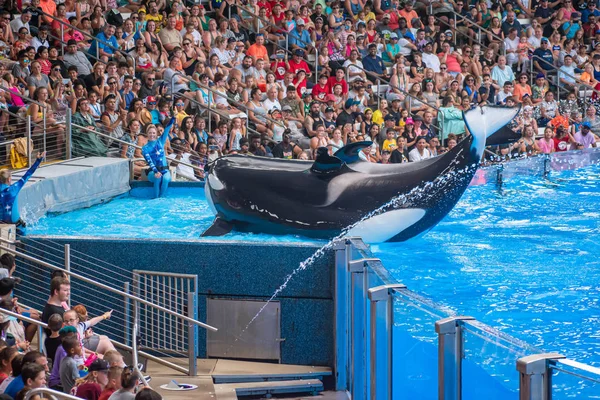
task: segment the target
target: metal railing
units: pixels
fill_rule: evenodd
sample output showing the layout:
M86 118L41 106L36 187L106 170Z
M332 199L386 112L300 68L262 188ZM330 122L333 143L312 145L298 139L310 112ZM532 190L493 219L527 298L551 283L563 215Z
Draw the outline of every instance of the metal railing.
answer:
M253 17L256 22L256 27L252 26L252 24L244 24L254 29L254 33L259 33L260 28L258 26L258 22L261 21L264 29L265 27L272 28L277 30L284 29L281 27L279 27L271 23L271 21L265 19L254 13L246 7L243 7L244 12L245 12L253 16ZM295 40L296 40L307 46L309 45L315 47L315 56L316 58L314 64L312 63L306 58L303 60L309 65L314 68L315 76L315 83L318 82L318 47L311 42L311 43L306 42L299 38L295 36ZM265 41L272 44L277 48L283 50L287 53L291 55L293 54L289 47L289 32L285 32L285 47L281 46L280 44L265 37Z
M397 86L392 85L391 82L384 79L380 77L375 75L356 64L349 64L348 67L352 67L360 70L367 75L371 77L377 81L377 90L376 94L377 100L377 106L379 109L381 97L380 91L382 82L389 87L395 90L399 91L406 97L413 99L422 103L426 107L435 110L437 115L440 122L439 126L435 126L438 131L438 135L441 137L443 133L442 131L443 123L443 112L437 107L427 104L426 101L417 98L408 92L401 88ZM346 80L348 83L349 75L349 68L346 68ZM411 115L413 114L410 108L410 101L409 103L408 111Z
M145 306L147 311L168 316L188 324L187 348L188 368L169 361L164 357L159 357L154 354L165 354L151 348L146 352L139 352L140 355L177 371L190 375L196 374L197 370L196 352L197 346L197 327L215 331L218 329L194 318L195 293L188 296L189 307L188 311L192 316L183 314L130 293L126 279L124 290L118 289L105 283L99 282L97 272L101 267L95 259L89 257L83 262L94 267L82 267L80 263L74 262L80 258L77 254L73 255L69 245L61 246L57 249L38 241L33 240L35 246L16 250L11 247L15 242L0 238L0 249L18 257L18 261L23 268L29 268L28 275L28 288L41 291L44 285L43 270L62 271L70 277L71 284L78 283L77 288L86 299L89 305L90 301L102 302L114 295L128 306L123 313L113 310L113 319L124 324L118 329L110 331L125 338L125 333L136 329L133 325L140 322L138 311L140 306ZM136 346L137 334L131 340L132 346L116 341L111 341L115 346L132 352ZM29 292L22 297L32 297L35 302L43 304L44 299ZM173 335L169 328L164 327L162 335ZM37 254L43 254L44 259L48 259L52 262L42 260ZM62 261L59 250L65 251ZM74 272L75 266L82 271ZM103 298L94 297L95 292ZM112 268L113 272L118 274L118 270ZM95 275L86 270L96 271ZM123 278L115 280L123 283ZM108 304L112 305L116 302L112 301Z
M25 119L25 130L26 128L25 136L27 139L28 165L31 166L32 164L32 149L30 149L30 144L32 137L32 131L34 127L38 127L42 129L42 139L43 147L42 151L46 151L46 136L47 132L46 125L46 108L40 103L18 92L14 92L5 87L0 84L0 91L4 91L10 95L14 95L20 98L29 105L34 104L38 105L42 113L42 124L36 123L33 122L31 117L29 114ZM14 117L21 118L17 116L19 115L14 115Z
M231 99L227 99L228 103L233 104L235 107L248 114L248 111L252 111L254 113L259 115L266 120L273 124L286 128L282 123L271 118L266 114L259 113L252 109L250 109L242 103ZM215 95L221 97L226 97L226 95L211 88L202 84L195 82L197 86L212 93L213 95L213 100ZM181 77L189 82L193 80L189 77L179 72L174 74L171 83L171 93L174 93L175 77ZM249 124L249 117L246 120L246 128L249 129L248 122ZM196 105L200 102L195 101ZM185 98L189 100L193 99L186 98Z
M29 400L39 395L42 398L48 398L52 399L54 398L58 399L71 400L81 400L81 398L68 394L62 392L47 388L38 388L29 390L25 396L24 400Z
M116 138L99 129L95 130L75 124L71 122L69 126L68 136L70 137L73 129L77 129L85 131L96 135L100 137L109 141L133 147L137 149L142 149L142 146L127 142L119 138ZM203 169L195 165L184 162L186 161L177 160L177 163L190 167L199 172L204 172ZM130 162L130 168L132 168L132 164ZM140 158L135 160L141 160Z
M179 98L189 100L193 104L202 109L206 111L208 115L208 131L212 133L212 114L215 114L224 119L231 121L238 117L227 114L222 112L215 108L212 108L206 105L199 102L195 99L190 99L179 93L174 93L174 99ZM246 118L246 132L254 134L261 136L260 132L255 130L250 127L248 122L248 118Z
M484 392L494 398L519 398L523 400L550 399L552 393L578 394L583 398L591 398L597 395L600 381L600 369L574 361L555 353L544 353L532 346L469 317L457 315L445 308L413 292L390 275L379 259L373 258L368 246L358 238L346 238L334 244L335 264L335 368L337 375L336 390L349 391L353 399L366 399L389 400L408 396L412 398L438 398L444 400L481 397Z
M560 80L561 76L565 76L574 80L575 82L573 85L577 87L577 97L579 97L579 92L582 87L584 92L583 101L585 105L587 98L587 93L590 91L600 96L600 92L593 87L583 82L578 78L566 72L562 71L553 64L551 69L545 71L546 75L550 73L556 75L557 101L560 101L560 96L561 88L564 84ZM550 65L547 61L533 54L530 60L530 85L533 85L535 77L536 70L534 66L534 60L545 65ZM571 91L566 88L563 89L568 93Z
M457 46L457 38L458 34L468 37L466 34L456 29L457 22L458 20L475 26L478 31L477 36L478 44L480 44L483 48L487 49L490 47L483 45L481 38L481 33L483 32L492 36L494 39L499 41L502 52L502 55L506 56L506 49L504 45L504 40L500 37L494 34L491 30L484 28L470 20L452 10L450 13L453 15L454 23L454 28L453 35L454 45ZM445 24L441 19L434 14L430 12L430 15L433 15L437 22L441 24Z
M99 44L106 46L118 53L122 54L126 59L130 59L133 67L135 71L135 59L132 55L125 51L105 41L101 40L94 36L54 16L39 10L40 14L53 20L60 24L61 34L61 40L62 52L64 55L64 33L65 27L74 30L78 32L84 36L90 38L96 47L96 55L99 59L100 56L99 49Z

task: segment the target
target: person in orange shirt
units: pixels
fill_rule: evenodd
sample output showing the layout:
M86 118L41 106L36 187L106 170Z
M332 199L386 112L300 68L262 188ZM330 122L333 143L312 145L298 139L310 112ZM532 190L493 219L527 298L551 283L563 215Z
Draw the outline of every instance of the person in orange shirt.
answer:
M246 52L246 55L252 56L256 63L256 60L262 58L265 62L269 63L269 57L268 52L264 44L265 40L263 34L256 34L256 42L250 46Z
M517 82L514 86L513 95L519 103L523 102L523 95L527 94L531 99L532 94L532 90L530 86L527 82L529 77L524 73L518 76Z
M56 11L56 2L53 0L41 0L39 5L44 13L54 16ZM47 16L43 16L44 21L48 24L52 24L53 19Z
M413 28L412 23L411 23L414 18L419 18L418 14L417 13L413 8L413 4L409 1L407 1L404 6L404 8L398 11L398 14L406 19L408 28Z

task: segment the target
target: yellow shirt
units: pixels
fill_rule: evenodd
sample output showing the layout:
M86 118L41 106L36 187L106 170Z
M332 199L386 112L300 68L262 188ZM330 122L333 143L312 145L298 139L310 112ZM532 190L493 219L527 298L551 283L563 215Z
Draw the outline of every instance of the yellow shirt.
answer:
M376 20L376 16L375 16L374 12L369 12L365 17L365 23L367 23L371 20Z
M381 111L379 110L375 110L372 117L372 122L380 126L383 125L384 121L383 115Z
M182 127L182 123L183 119L189 116L185 111L183 111L176 114L176 120L179 127Z
M382 150L385 151L387 151L386 150L391 152L398 147L395 139L391 139L391 140L386 139L383 143Z
M155 16L153 15L147 14L145 18L145 22L146 21L152 20L156 22L156 31L154 32L158 33L163 26L163 15L159 14Z

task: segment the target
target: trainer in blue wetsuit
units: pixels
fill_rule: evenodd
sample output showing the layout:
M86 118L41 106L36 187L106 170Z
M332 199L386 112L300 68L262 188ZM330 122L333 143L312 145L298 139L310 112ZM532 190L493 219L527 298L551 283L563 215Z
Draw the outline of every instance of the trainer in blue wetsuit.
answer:
M16 183L12 184L12 177L10 171L6 170L0 172L0 201L2 221L5 223L14 224L20 223L24 225L23 221L21 221L18 206L18 195L20 191L39 166L45 155L45 151L44 153L39 153L35 162L23 176Z
M176 119L173 117L165 128L164 132L160 138L157 138L158 131L155 125L150 125L146 128L146 132L148 139L148 143L142 147L142 153L149 167L148 172L148 180L154 184L154 198L165 196L168 189L169 182L171 181L171 177L168 166L165 154L164 147L170 131Z

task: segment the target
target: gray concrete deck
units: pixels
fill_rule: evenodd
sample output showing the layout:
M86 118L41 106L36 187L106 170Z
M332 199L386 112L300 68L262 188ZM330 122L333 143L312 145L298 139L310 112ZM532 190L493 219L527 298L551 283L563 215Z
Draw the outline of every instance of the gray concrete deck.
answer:
M193 399L202 400L235 400L235 386L247 387L248 383L214 385L212 377L235 376L266 376L325 374L330 374L331 370L326 367L321 367L290 365L217 359L198 359L198 377L189 377L174 371L166 367L153 362L148 363L147 372L152 378L150 385L167 400ZM288 395L274 396L275 398L298 399L340 400L348 398L344 392L324 392L318 396L302 395L301 397ZM169 383L172 379L180 383L185 383L198 385L198 389L193 391L184 391L180 392L161 389L161 385ZM177 362L182 364L187 360L181 359Z

